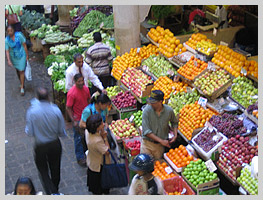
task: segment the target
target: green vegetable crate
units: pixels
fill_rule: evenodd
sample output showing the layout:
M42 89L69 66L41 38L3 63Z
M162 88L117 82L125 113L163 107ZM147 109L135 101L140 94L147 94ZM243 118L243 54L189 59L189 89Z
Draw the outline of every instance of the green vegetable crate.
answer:
M202 184L197 185L197 187L194 186L183 174L185 167L183 167L181 175L183 178L197 194L198 195L219 195L219 185L220 181L219 178L213 180Z

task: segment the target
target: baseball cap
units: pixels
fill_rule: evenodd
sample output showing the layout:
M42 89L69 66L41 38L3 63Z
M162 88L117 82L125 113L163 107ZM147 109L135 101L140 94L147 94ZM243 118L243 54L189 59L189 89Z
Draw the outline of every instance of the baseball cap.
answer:
M149 103L155 103L159 101L163 101L164 99L164 93L160 90L155 90L151 91L150 97L147 99L148 104Z

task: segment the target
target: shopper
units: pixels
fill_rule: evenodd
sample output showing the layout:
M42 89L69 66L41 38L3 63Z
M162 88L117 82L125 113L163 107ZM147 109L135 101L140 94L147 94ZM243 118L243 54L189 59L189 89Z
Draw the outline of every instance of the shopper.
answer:
M159 179L153 176L152 173L154 170L154 163L153 159L150 155L146 154L139 154L134 158L132 162L129 166L130 170L132 170L136 172L136 174L133 178L130 186L128 194L131 195L163 195L164 191L163 186Z
M89 88L84 85L84 79L82 75L77 73L74 77L75 83L75 85L71 88L67 94L66 110L73 124L74 139L75 153L78 164L85 167L86 165L86 158L83 147L84 136L84 132L82 136L81 134L79 124L81 117L82 112L84 109L89 103L90 99L90 95Z
M200 9L199 9L197 5L193 5L191 8L192 12L190 13L189 18L188 24L192 24L191 23L194 19L196 15L198 15L204 18L205 17L205 13Z
M21 32L22 30L20 19L20 15L21 17L23 13L23 9L21 5L6 5L5 8L5 12L6 16L13 14L16 14L19 22L18 22L14 24L12 24L14 27L15 32ZM10 23L8 22L7 22L8 24Z
M141 146L141 153L151 154L155 159L160 159L162 156L166 147L170 148L170 144L176 141L177 135L178 119L176 118L172 108L167 105L163 104L164 97L164 93L159 90L153 90L150 96L147 100L148 104L143 111L142 120L142 130L143 128L142 136L143 138ZM168 134L170 130L169 123L171 123L171 127L173 131L174 136L169 141Z
M15 188L13 192L9 194L6 195L42 195L42 192L36 192L35 188L32 181L29 177L19 177L15 185Z
M59 193L60 172L61 158L62 148L59 136L63 136L66 135L65 130L65 126L64 119L61 112L57 106L49 102L48 93L47 89L40 87L37 90L38 103L34 100L32 104L29 108L26 115L26 126L25 131L27 135L34 137L35 141L35 145L34 149L35 153L35 161L37 168L39 172L41 181L46 194L55 194Z
M216 14L219 18L219 23L218 27L219 29L226 28L228 27L227 12L227 11L223 5L217 5L217 7L215 11L215 16Z
M18 77L20 81L20 92L22 96L25 94L24 86L25 78L25 73L24 73L26 65L26 61L29 59L27 46L26 45L26 40L24 36L21 32L15 32L14 26L12 25L8 25L7 29L7 33L8 35L5 39L5 48L7 59L8 65L12 67L15 67L17 74Z
M111 70L109 64L110 61L112 61L113 57L112 58L110 47L105 44L102 43L102 38L100 32L96 32L93 34L93 38L95 42L95 44L94 45L90 47L86 53L86 60L85 60L91 67L94 73L98 76L104 87L107 87L112 85L113 84L111 75ZM92 93L96 92L96 88L92 87Z
M109 148L109 144L107 140L107 133L104 129L104 124L102 118L100 114L94 114L96 115L91 115L87 120L86 125L88 132L87 137L86 135L87 140L87 144L89 151L88 150L87 163L88 168L87 173L87 186L89 187L89 191L97 195L105 194L109 194L109 189L103 189L101 185L101 174L103 166L103 159L105 155L105 161L108 165L110 163L110 159L108 150Z
M88 64L83 61L83 56L79 53L78 53L74 55L74 63L73 63L67 68L66 73L66 84L65 86L68 91L73 87L74 83L74 75L78 74L79 72L84 78L85 84L88 88L88 80L90 80L93 84L94 85L104 93L106 93L106 89L105 91L104 88L102 84L98 78L93 72L91 68Z

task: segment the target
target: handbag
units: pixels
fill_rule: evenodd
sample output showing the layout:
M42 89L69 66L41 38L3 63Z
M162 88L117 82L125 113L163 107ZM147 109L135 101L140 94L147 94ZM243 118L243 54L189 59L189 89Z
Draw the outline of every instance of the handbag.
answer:
M25 76L27 80L28 81L32 81L32 78L31 67L28 60L27 61L27 62L25 70Z
M118 164L115 158L110 150L108 150L114 162L113 164L105 164L105 154L103 158L103 163L101 175L101 187L104 189L117 188L121 187L125 187L128 185L128 181L125 164Z
M9 14L7 17L8 24L11 25L18 23L19 21L16 13L14 13L12 8L9 4L9 7L11 10L13 14Z

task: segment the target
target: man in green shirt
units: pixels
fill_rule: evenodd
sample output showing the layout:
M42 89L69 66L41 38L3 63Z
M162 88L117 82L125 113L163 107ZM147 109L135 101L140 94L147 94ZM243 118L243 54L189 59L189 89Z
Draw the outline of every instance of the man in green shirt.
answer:
M142 121L142 125L143 133L142 132L143 140L141 146L141 153L151 154L155 159L160 159L162 156L166 147L170 148L171 143L175 142L177 135L178 119L176 118L172 108L167 105L163 104L164 97L164 93L159 90L153 90L150 97L147 100L148 104L143 111ZM168 139L168 135L170 130L169 123L170 121L171 126L174 136L170 139Z

